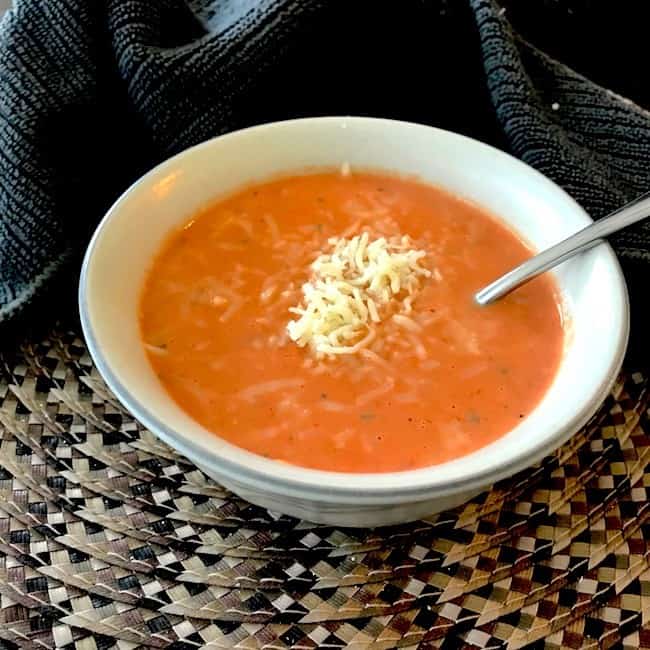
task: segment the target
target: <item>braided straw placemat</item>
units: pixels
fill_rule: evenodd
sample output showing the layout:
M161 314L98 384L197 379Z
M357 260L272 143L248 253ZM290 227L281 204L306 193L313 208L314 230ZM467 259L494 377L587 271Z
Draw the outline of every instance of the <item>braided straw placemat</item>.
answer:
M646 376L639 372L622 375L600 413L561 450L541 463L462 507L417 523L378 530L334 529L268 513L229 494L142 427L117 402L100 379L78 334L61 330L0 356L0 647L92 649L175 648L390 648L398 646L429 648L520 648L529 644L551 648L650 648L650 633L642 630L650 611L650 474Z

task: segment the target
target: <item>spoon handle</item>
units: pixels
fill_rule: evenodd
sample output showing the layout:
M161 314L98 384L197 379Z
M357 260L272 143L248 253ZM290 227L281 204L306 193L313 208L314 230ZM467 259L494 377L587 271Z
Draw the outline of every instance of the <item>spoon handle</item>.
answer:
M523 284L574 256L599 244L609 235L644 219L650 215L650 191L640 197L605 217L587 226L576 233L531 258L499 278L475 294L475 301L480 305L487 305L511 292Z

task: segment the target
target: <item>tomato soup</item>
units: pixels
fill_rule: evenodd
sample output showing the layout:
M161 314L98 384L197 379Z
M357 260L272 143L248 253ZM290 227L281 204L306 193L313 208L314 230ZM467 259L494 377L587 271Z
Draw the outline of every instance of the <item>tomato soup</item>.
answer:
M564 333L556 288L551 276L542 276L488 308L474 304L473 293L532 253L512 231L477 207L436 187L392 175L331 172L287 177L251 186L204 209L168 238L152 264L141 295L140 318L143 345L160 382L181 408L216 435L259 455L305 467L344 472L390 472L430 466L471 453L508 432L533 410L553 380L562 354ZM321 314L339 299L328 301L328 292L341 289L347 302L334 314L345 326L323 329L330 316ZM374 245L374 269L384 269L384 293L380 295L368 265ZM356 259L364 267L354 281L342 280ZM318 284L316 270L336 274Z

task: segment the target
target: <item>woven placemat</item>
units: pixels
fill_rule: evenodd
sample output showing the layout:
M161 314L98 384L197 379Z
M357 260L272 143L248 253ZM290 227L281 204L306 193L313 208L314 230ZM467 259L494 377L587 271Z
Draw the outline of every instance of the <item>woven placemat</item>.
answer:
M650 634L642 629L650 613L650 473L646 375L634 371L622 375L600 413L563 448L537 466L501 484L466 505L415 524L372 530L319 526L268 513L229 494L136 422L106 389L76 332L54 331L42 341L29 341L0 357L0 640L0 647L93 649L174 648L390 648L398 646L429 648L520 648L530 644L551 648L650 648Z

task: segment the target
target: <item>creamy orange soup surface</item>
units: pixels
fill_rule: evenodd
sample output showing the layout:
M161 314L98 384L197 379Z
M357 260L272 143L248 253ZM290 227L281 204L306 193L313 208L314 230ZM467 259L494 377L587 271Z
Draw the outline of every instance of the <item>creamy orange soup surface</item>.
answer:
M428 184L390 175L331 171L287 177L250 186L204 209L166 241L149 270L140 302L141 334L149 360L164 387L181 408L216 435L257 454L304 467L346 472L386 472L421 468L460 457L490 443L516 426L540 401L556 373L563 349L563 325L554 281L548 276L540 277L491 307L474 305L473 292L531 254L527 247L509 230L479 208ZM363 344L355 353L323 355L289 337L286 325L300 316L288 310L304 305L303 285L313 278L312 262L333 247L331 238L351 238L365 234L368 241L409 236L409 246L425 253L417 263L427 270L410 300L400 303L406 318L391 318L391 304L384 319L372 321L348 345Z

